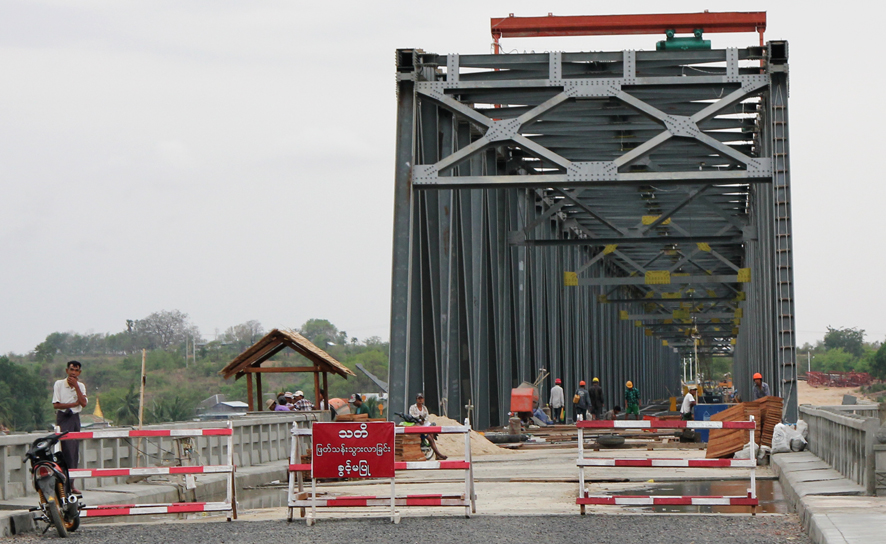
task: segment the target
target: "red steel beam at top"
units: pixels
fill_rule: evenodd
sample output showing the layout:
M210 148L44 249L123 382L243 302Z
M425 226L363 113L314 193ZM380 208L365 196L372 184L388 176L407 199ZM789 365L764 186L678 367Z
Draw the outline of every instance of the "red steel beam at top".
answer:
M504 37L539 37L650 34L663 34L671 28L677 33L691 33L700 27L706 33L749 32L759 32L761 36L766 27L766 12L724 12L714 13L705 11L701 13L575 16L521 17L491 18L491 32L496 41Z

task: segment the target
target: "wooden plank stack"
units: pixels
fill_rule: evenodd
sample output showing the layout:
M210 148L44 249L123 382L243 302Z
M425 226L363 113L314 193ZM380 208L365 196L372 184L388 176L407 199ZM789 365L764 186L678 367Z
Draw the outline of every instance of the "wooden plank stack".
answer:
M401 462L420 461L425 461L426 459L421 449L421 435L411 434L402 434L395 437L395 461Z
M781 397L773 396L768 396L757 400L756 403L760 405L763 419L761 435L761 444L767 446L771 447L773 434L775 425L782 421L783 400Z
M368 421L369 419L368 414L340 414L335 417L335 422L351 422Z
M742 449L748 443L748 431L741 429L718 429L710 430L706 458L723 458L730 457L736 452ZM743 403L731 407L726 410L712 415L710 419L714 421L747 421L751 415L759 422L761 417L761 409L754 403Z
M783 401L780 397L768 396L753 402L747 402L733 406L710 417L712 421L747 421L752 415L758 424L755 433L755 444L771 447L772 435L776 424L781 422ZM748 444L748 431L739 429L719 429L710 431L707 449L706 458L728 458Z

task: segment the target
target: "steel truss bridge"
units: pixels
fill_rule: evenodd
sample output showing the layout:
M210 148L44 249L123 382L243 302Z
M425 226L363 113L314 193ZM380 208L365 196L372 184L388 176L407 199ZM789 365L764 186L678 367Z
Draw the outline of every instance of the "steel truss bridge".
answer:
M600 377L608 405L621 404L625 380L633 380L645 400L678 395L683 362L706 356L733 356L735 385L745 399L751 398L751 374L759 371L786 403L785 420L797 418L789 160L787 41L762 42L765 12L761 20L744 29L761 32L760 45L726 49L442 55L407 48L396 52L398 120L396 151L394 243L389 407L404 411L421 390L431 410L459 420L469 413L479 429L506 423L512 387L535 378L542 367L563 380L568 406L579 381ZM492 20L495 38L517 35L522 18ZM730 14L695 14L688 24L659 20L660 31L693 32L699 17ZM716 21L704 20L705 31L714 31ZM626 25L607 33L628 33ZM554 17L541 24L576 18Z

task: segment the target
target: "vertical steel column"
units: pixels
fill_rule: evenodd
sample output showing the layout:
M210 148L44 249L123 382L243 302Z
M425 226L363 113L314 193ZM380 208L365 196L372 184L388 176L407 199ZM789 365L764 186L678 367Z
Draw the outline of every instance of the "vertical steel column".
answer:
M796 382L796 346L794 312L791 205L788 117L788 42L774 41L768 44L768 65L771 79L769 101L770 121L769 125L773 164L773 182L775 241L775 258L776 353L778 368L778 393L784 400L784 419L791 424L798 420L798 406Z
M412 243L413 197L412 186L412 168L414 164L415 102L414 81L405 78L412 76L414 69L414 51L397 51L398 74L401 78L397 85L397 122L395 166L392 292L390 355L388 380L389 384L389 413L407 410L409 397L407 389L409 338L409 322L411 314Z

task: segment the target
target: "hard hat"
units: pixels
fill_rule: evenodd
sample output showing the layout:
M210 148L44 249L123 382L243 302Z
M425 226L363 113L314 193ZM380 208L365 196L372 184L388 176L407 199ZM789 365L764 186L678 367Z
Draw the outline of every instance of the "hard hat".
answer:
M758 373L756 373L753 375L753 379L761 379L762 381L762 374Z
M582 380L579 382L579 386L585 386L586 384L587 383L583 380Z
M633 387L633 385L631 381L627 381L626 383L626 387L631 388Z
M594 377L592 381L595 382L599 382L599 379L596 377Z
M562 384L561 379L557 378L556 380L555 378L555 384Z

